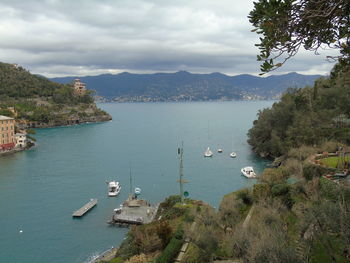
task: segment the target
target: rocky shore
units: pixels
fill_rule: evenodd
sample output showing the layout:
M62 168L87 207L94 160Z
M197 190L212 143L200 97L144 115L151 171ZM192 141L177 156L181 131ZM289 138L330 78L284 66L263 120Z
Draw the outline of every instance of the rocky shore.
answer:
M52 120L48 122L44 122L30 121L21 122L17 125L22 129L35 128L48 128L55 127L68 126L81 124L88 123L93 123L104 122L112 120L112 117L108 114L104 115L95 115L83 117L75 117L69 118L65 120Z

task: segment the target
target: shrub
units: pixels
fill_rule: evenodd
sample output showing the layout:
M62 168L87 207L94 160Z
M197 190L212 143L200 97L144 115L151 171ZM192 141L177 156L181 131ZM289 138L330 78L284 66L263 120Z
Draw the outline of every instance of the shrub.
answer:
M155 263L166 263L173 262L180 250L182 245L182 241L174 237L173 237L165 249L161 254L156 260Z
M270 188L267 184L263 184L259 183L261 184L255 184L253 187L253 197L255 201L261 200L262 199L266 199L269 195L270 197Z
M284 164L284 169L286 173L287 171L288 176L292 176L294 175L298 176L302 175L302 163L296 159L294 158L289 158Z
M273 197L284 195L288 193L289 193L289 186L286 184L278 184L274 185L271 189L271 192Z
M251 205L253 203L253 199L249 190L247 189L242 189L244 190L237 191L236 195L237 199L238 199L242 200L245 205Z
M329 152L333 153L331 152L336 152L340 146L344 146L341 143L333 141L328 141L324 143L319 147L319 152Z
M298 148L293 148L289 150L288 155L289 158L294 158L301 161L306 160L310 155L314 154L316 150L313 147L309 146L302 146Z
M306 180L310 180L314 177L319 177L328 172L329 171L328 169L321 166L309 164L308 164L303 167L303 175Z

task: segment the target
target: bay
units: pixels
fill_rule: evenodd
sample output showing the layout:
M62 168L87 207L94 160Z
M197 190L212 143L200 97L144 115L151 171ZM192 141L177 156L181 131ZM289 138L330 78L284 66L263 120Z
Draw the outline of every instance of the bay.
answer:
M247 133L259 109L272 106L273 101L236 101L231 102L159 103L147 103L103 104L97 105L113 115L112 122L36 130L37 147L24 152L0 158L0 262L52 262L87 262L95 255L121 242L128 229L112 227L105 223L111 218L113 209L126 199L129 191L129 175L131 170L133 187L141 187L142 197L153 203L161 201L168 196L179 192L179 186L177 182L179 163L177 149L183 141L184 149L184 178L189 181L185 186L190 198L203 200L217 208L224 194L253 184L255 180L249 180L240 175L240 168L251 164L259 174L269 163L253 154L247 142ZM91 198L98 198L98 205L81 219L72 219L72 213ZM108 198L106 181L115 179L121 182L122 190L118 198ZM209 145L215 154L212 158L204 158L203 153ZM237 158L233 159L228 156L231 151L237 152ZM216 153L217 148L223 148L223 153Z

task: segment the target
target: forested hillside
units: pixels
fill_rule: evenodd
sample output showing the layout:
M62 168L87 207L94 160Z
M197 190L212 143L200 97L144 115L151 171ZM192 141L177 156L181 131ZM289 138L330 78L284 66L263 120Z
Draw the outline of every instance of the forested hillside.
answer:
M248 142L252 145L253 149L262 156L277 157L286 153L290 148L294 148L304 145L316 146L328 141L337 141L350 144L350 66L343 67L336 65L333 70L330 77L318 79L313 86L306 87L301 89L290 89L282 96L281 101L275 103L271 109L264 109L258 113L258 118L254 123L253 128L249 130L248 134L249 138Z
M23 125L30 121L34 127L38 124L41 126L47 126L64 125L72 123L79 123L89 121L105 120L110 119L109 115L103 111L99 110L93 102L92 92L87 90L85 94L79 96L75 94L71 84L59 84L51 81L43 77L31 74L23 68L14 64L0 63L0 114L15 117L20 121L23 121ZM9 110L9 108L14 108L15 112Z

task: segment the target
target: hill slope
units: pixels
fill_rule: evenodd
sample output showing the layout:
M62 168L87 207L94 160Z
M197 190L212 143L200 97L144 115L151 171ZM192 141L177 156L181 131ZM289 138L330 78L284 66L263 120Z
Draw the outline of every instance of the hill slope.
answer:
M135 74L125 72L115 75L109 74L105 74L97 76L92 76L80 77L90 88L95 90L97 95L110 98L114 98L118 101L166 101L207 100L222 100L259 99L269 99L279 97L288 87L303 87L307 85L312 85L319 75L302 75L295 73L277 76L270 76L265 78L248 75L228 76L220 73L202 74L194 74L184 71L180 71L175 73ZM75 77L65 77L61 78L54 78L51 80L61 83L70 83Z
M58 84L43 77L33 75L23 68L17 65L13 64L0 63L0 114L15 117L22 128L29 127L45 127L66 125L87 122L105 121L111 119L111 116L96 107L91 96L92 92L88 91L83 95L75 95L73 88L69 85ZM14 108L14 111L8 110Z

